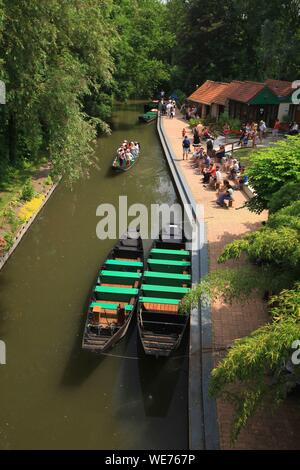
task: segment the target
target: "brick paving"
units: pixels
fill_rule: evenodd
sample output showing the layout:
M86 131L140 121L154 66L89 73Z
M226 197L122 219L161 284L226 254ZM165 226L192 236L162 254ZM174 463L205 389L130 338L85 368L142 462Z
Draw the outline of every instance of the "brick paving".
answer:
M201 182L202 178L198 172L191 167L190 161L182 160L182 128L189 129L186 121L177 116L173 119L163 118L165 132L177 161L197 203L202 203L204 207L204 216L209 246L209 270L226 267L217 263L217 259L226 244L261 226L261 222L267 219L267 212L260 215L252 213L245 208L241 208L246 200L245 195L240 191L234 191L234 207L227 210L216 205L216 191L203 187ZM273 414L269 409L256 414L241 433L233 449L300 449L300 406L299 393L288 398ZM268 317L264 303L259 297L253 297L246 306L236 302L230 306L217 302L212 305L213 339L213 346L216 350L214 356L215 366L224 354L217 351L229 346L233 340L247 335L268 321ZM217 407L220 437L220 448L225 449L230 449L230 429L232 418L232 409L230 405L218 399ZM237 262L229 261L226 266L237 266ZM190 138L192 133L188 133Z

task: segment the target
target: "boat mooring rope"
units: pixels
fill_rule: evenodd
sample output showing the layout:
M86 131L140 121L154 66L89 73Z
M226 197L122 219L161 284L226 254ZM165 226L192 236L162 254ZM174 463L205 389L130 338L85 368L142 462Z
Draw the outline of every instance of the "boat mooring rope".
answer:
M217 353L223 351L228 351L229 348L230 350L230 346L225 346L221 345L213 348L202 348L202 352ZM104 356L120 358L125 359L139 360L144 359L144 357L132 356L119 355L111 353L99 353ZM167 360L189 357L194 354L192 353L190 354L181 355L175 356L170 356Z
M100 353L101 355L110 357L114 357L118 358L136 360L141 360L145 358L143 357L133 356L129 356L119 355L111 353ZM176 359L180 358L189 357L189 355L181 355L179 356L172 356L168 358L169 360L172 359Z

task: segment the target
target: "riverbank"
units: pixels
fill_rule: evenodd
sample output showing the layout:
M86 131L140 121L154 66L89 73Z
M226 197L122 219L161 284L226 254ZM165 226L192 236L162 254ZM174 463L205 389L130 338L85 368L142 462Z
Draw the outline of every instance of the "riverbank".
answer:
M8 168L2 177L0 183L0 270L13 252L37 215L49 198L56 187L50 176L51 168L49 162L45 162L38 167L33 166L19 171Z
M203 205L203 218L209 250L208 258L210 271L221 267L216 261L226 244L250 231L256 230L267 217L266 213L259 215L254 214L242 207L247 197L240 191L235 192L234 208L226 210L217 206L215 202L216 198L215 192L201 185L201 176L191 167L190 162L182 159L182 128L186 127L186 122L178 116L171 120L163 117L163 124L164 132L172 147L172 152L179 168L196 202ZM291 396L273 415L267 410L255 416L241 433L234 447L236 449L290 449L297 448L298 443L297 430L299 426L300 415L297 411L295 398ZM252 299L246 306L236 302L230 306L215 302L211 307L213 342L213 357L215 367L225 355L227 350L235 339L248 335L254 330L268 321L268 317L265 303L257 297ZM219 427L220 447L224 449L230 449L230 429L233 413L232 407L227 403L217 400L217 410Z

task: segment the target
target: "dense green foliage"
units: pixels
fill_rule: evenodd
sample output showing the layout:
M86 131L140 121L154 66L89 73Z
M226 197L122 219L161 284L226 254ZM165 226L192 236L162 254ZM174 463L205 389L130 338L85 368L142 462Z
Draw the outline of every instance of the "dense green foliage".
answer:
M124 98L132 96L151 96L160 84L169 78L168 66L163 62L173 41L173 35L163 30L165 6L158 0L77 0L73 2L66 0L50 0L43 2L36 0L3 0L0 4L0 55L1 67L0 78L5 82L7 91L6 103L1 110L0 158L2 163L17 164L18 160L26 158L33 161L45 155L53 161L53 174L64 175L70 180L76 180L91 164L93 153L93 140L98 132L109 132L106 120L110 117L113 97Z
M290 359L293 352L292 343L300 338L300 319L299 315L300 299L300 286L298 283L294 289L284 293L271 300L279 304L277 308L271 309L271 314L275 316L279 314L282 319L268 324L258 329L248 337L236 340L225 358L217 368L213 370L210 388L212 395L223 398L233 403L236 413L236 417L232 432L233 441L237 436L242 427L246 424L248 419L262 406L274 407L281 402L300 379L300 368L295 366L289 371L285 366L290 364Z
M99 132L109 132L108 125L114 98L150 97L163 87L167 93L174 89L181 98L207 78L219 80L276 78L295 79L300 74L298 47L300 45L299 0L276 0L270 4L243 0L170 0L166 2L155 0L52 0L45 2L34 0L0 0L0 79L5 82L7 90L7 104L0 107L1 130L0 135L1 163L17 164L20 159L35 161L43 155L52 160L54 175L64 175L71 180L78 178L92 163L94 139ZM259 210L263 201L257 201Z
M225 81L234 79L247 80L263 80L267 78L272 78L294 80L300 75L300 60L298 52L300 48L299 0L275 0L263 3L257 0L225 0L221 2L217 0L169 0L168 4L171 29L176 34L177 46L173 51L172 58L172 74L175 85L190 91L207 79Z
M218 259L219 263L242 258L248 260L244 267L220 269L212 272L190 291L184 300L181 309L186 310L200 301L205 302L220 298L224 303L230 303L235 299L245 303L251 315L251 299L254 292L269 299L270 323L256 330L248 337L235 341L224 360L213 370L210 387L212 395L230 401L234 406L235 414L231 438L236 439L241 429L258 409L279 404L300 380L300 366L291 364L292 342L300 339L300 208L299 187L300 137L295 137L251 155L251 166L249 170L250 183L256 189L256 195L250 207L258 211L270 207L272 211L268 219L259 230L253 231L227 245Z
M163 85L169 81L169 66L166 60L168 53L174 42L174 36L166 27L166 8L159 0L121 0L115 3L112 16L112 21L116 28L117 36L114 42L114 50L113 55L115 63L116 71L113 88L117 96L122 99L132 96L151 96L154 92L158 90L159 85Z
M292 195L297 196L297 186L299 181L300 167L300 136L295 136L279 142L272 146L251 154L251 164L247 170L249 177L249 182L257 195L249 202L248 207L256 212L260 212L270 206L274 209L282 207L283 201L292 202L290 198Z

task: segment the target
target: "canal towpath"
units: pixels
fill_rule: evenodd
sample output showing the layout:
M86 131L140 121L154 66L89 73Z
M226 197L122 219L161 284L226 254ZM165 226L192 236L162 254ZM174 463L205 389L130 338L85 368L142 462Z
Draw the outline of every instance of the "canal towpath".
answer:
M172 148L172 152L179 168L196 202L202 205L209 255L209 271L222 267L216 261L227 244L251 231L258 229L267 218L266 211L259 215L253 213L243 206L248 197L241 191L235 191L234 198L234 207L227 210L216 205L216 192L201 184L202 176L191 167L190 160L182 160L182 128L187 128L186 121L178 114L173 120L162 116L162 125L167 139ZM289 397L273 415L268 409L256 415L250 420L247 426L241 433L234 447L236 449L288 449L297 448L299 441L297 430L300 423L300 410L296 405L294 397ZM265 303L258 297L253 296L246 307L237 301L229 306L216 301L211 307L213 343L213 355L214 367L224 357L227 348L238 338L244 337L268 321L268 316ZM219 429L220 449L232 449L230 442L230 431L233 414L233 410L231 406L221 400L217 400L217 410ZM188 131L188 137L192 138L192 132ZM226 266L233 265L230 261ZM237 267L237 261L233 264Z

